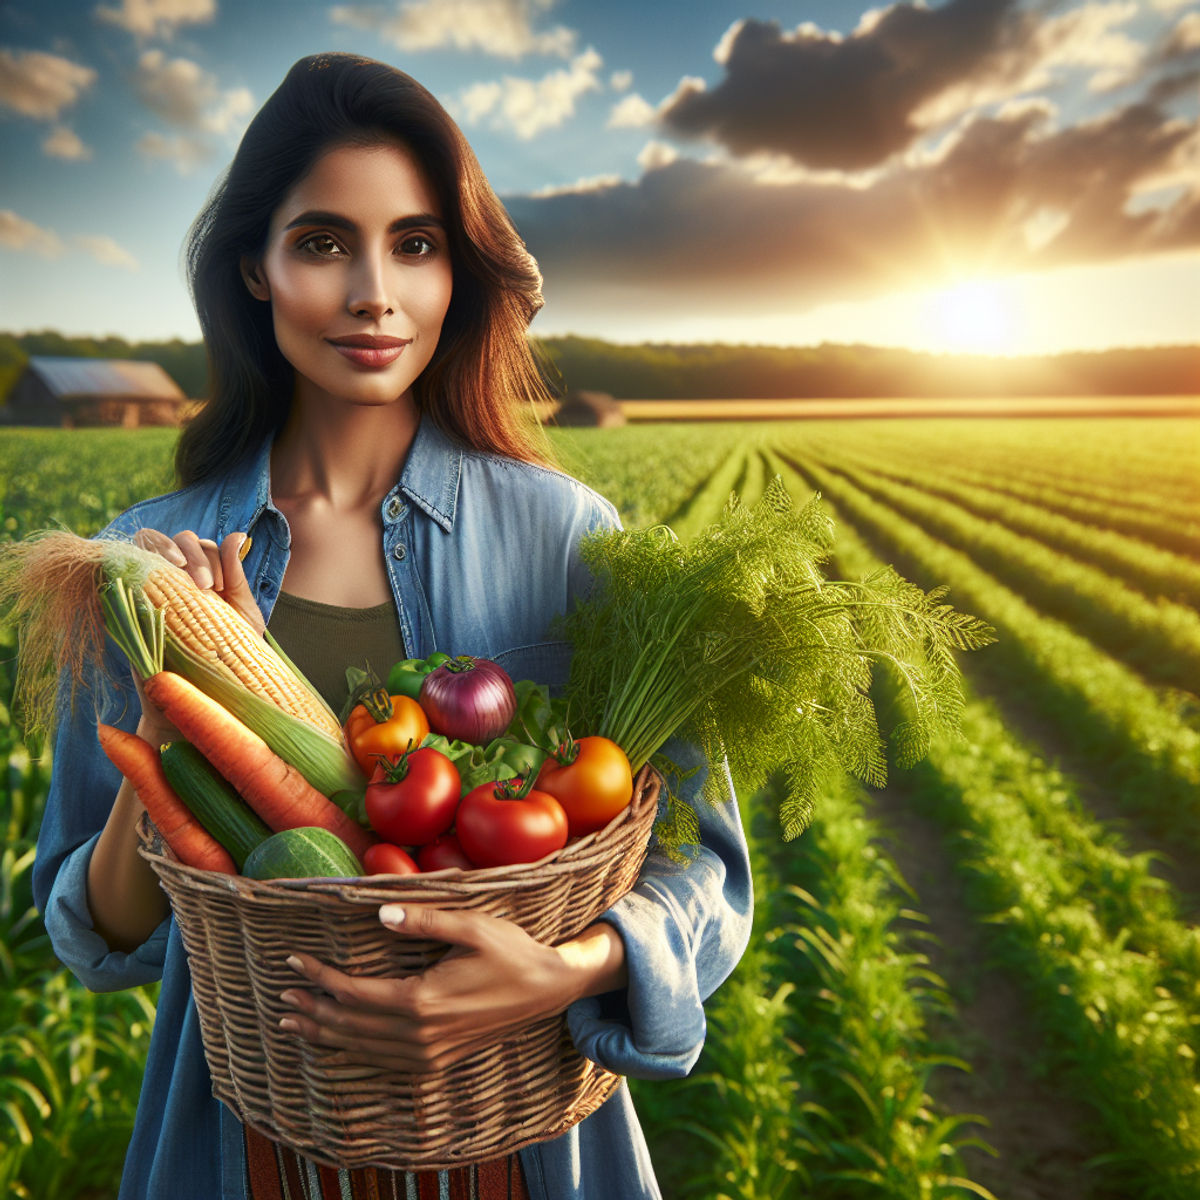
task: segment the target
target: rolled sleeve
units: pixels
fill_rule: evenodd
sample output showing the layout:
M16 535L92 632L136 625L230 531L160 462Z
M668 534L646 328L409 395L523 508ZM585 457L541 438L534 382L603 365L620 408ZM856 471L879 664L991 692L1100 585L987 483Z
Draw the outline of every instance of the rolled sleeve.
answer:
M45 924L56 954L87 989L96 992L115 991L162 979L171 917L164 919L147 941L130 953L111 951L102 937L94 931L93 920L87 905L87 875L92 853L99 838L98 833L63 859L44 911Z
M728 799L715 807L697 797L704 777L700 771L679 790L696 808L702 834L699 850L687 865L677 865L659 851L650 852L634 889L600 918L616 928L624 941L629 980L626 991L579 1001L567 1011L568 1028L580 1053L613 1072L641 1078L677 1078L688 1074L700 1055L706 1030L703 1002L732 971L749 941L753 903L749 858L736 801L725 764L718 767ZM696 751L676 744L665 747L669 757L684 767L696 763Z

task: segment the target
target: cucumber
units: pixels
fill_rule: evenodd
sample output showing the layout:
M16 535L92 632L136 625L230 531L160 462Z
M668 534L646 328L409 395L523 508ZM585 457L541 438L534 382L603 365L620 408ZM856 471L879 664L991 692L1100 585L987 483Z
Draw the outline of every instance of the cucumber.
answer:
M244 876L259 880L319 877L359 877L364 873L359 860L344 842L334 834L320 827L302 827L273 834L263 841L248 857L242 870Z
M203 827L229 852L239 870L243 870L246 859L258 845L271 836L271 830L238 795L232 787L211 765L195 747L184 741L175 741L161 747L161 760L168 782Z

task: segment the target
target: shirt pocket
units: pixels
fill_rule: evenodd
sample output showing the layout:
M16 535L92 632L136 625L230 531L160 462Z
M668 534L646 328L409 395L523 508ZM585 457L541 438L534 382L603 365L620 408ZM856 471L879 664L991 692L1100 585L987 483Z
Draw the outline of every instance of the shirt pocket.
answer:
M568 681L572 649L571 643L564 641L545 641L508 649L493 656L493 660L506 671L514 681L529 679L549 687L553 696L561 695Z

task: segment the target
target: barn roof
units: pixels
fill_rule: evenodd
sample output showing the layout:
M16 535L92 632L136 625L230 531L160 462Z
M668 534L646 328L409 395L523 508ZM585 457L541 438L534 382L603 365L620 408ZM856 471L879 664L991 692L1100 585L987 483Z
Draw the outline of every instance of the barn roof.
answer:
M158 363L124 360L34 356L29 359L28 369L42 381L55 397L61 400L91 397L117 397L128 399L163 400L186 400L183 392Z

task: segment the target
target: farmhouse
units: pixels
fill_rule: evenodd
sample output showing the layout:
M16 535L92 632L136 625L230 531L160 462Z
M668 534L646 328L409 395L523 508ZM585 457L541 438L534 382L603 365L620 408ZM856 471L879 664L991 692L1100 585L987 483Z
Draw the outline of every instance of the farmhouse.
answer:
M12 425L58 426L64 428L110 425L132 428L151 425L178 425L188 398L159 364L149 362L69 357L32 357L10 392L7 404L0 408L0 423Z

